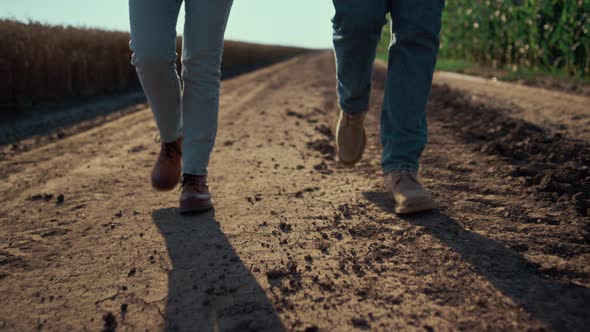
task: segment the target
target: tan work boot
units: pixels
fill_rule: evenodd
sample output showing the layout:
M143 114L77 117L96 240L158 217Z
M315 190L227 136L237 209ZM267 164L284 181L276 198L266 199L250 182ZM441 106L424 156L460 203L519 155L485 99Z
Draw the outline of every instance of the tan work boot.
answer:
M414 172L405 170L400 170L398 171L392 171L386 174L385 185L390 195L395 202L394 209L395 213L400 214L407 214L431 210L437 207L433 199L431 193L424 188L418 180L417 176Z
M366 134L364 128L364 120L366 112L355 114L348 114L341 110L336 131L336 146L339 159L344 165L352 166L358 162L362 157L366 143Z
M198 175L184 174L182 178L181 188L180 205L179 212L183 214L194 213L209 210L213 207L213 203L205 175Z
M160 153L152 171L151 178L152 187L157 190L166 191L174 189L179 182L181 173L182 145L183 136L181 136L176 141L168 143L162 142Z

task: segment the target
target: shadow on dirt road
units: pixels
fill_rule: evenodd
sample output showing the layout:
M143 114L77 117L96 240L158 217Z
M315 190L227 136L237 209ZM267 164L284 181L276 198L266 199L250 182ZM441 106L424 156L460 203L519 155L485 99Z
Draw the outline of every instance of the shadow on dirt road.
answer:
M463 228L459 223L441 211L401 217L402 220L417 226L425 227L427 232L461 255L463 259L471 264L477 272L491 282L495 287L538 320L544 323L553 330L560 331L585 331L590 325L590 289L572 284L566 284L546 277L532 264L519 254L500 243ZM364 192L364 197L385 211L394 214L387 192Z
M169 273L168 285L169 289L165 315L165 331L188 330L211 331L262 331L266 330L279 331L285 330L273 307L249 270L240 260L229 241L221 231L215 217L215 211L191 216L182 216L171 208L157 210L153 214L153 219L165 240L172 267Z

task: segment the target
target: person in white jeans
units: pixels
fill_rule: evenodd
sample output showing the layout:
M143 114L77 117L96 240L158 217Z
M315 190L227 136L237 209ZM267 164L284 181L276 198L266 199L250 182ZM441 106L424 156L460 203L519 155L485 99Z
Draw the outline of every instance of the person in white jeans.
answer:
M185 19L182 55L182 85L176 69L176 26L182 0L129 0L129 7L131 34L132 63L136 68L139 79L155 118L162 142L160 154L152 172L152 186L158 190L171 190L180 182L182 173L182 191L180 201L180 212L197 212L212 208L212 202L206 179L209 158L216 138L221 73L220 69L223 50L224 33L233 0L185 0Z

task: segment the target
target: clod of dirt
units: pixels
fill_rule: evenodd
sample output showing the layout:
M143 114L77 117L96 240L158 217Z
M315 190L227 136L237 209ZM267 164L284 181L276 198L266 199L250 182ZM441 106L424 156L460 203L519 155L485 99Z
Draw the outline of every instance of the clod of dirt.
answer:
M282 220L279 224L279 228L284 232L288 232L292 230L292 226L289 224L283 221Z
M109 311L110 312L105 313L102 318L104 323L103 326L103 332L114 332L116 329L117 325L116 318L113 313Z
M63 194L59 194L56 200L56 205L60 205L64 203L65 199L64 195Z
M359 277L363 277L365 275L365 271L364 273L362 265L358 263L354 263L352 267L353 270L355 274Z
M331 174L334 172L328 168L330 167L324 162L326 161L322 161L322 162L314 166L313 168L320 173L325 174Z
M330 139L334 139L334 135L330 127L327 126L323 124L320 125L315 127L315 129L316 131Z
M425 325L423 326L426 332L434 332L435 330L432 326L428 325Z
M29 200L34 201L45 201L47 202L53 199L53 195L51 194L36 194L30 197L29 196Z
M128 273L127 276L130 277L134 276L135 275L137 271L136 268L132 268Z
M370 327L368 321L364 318L353 318L351 322L352 324L355 328L364 329L369 329Z
M327 254L329 253L330 243L329 241L323 240L318 243L318 248L322 253Z
M289 273L289 271L283 268L279 268L275 269L272 269L267 271L266 274L267 278L272 279L276 279L284 277L288 275Z
M60 235L64 235L68 233L69 231L68 229L60 228L53 228L55 229L50 229L41 233L40 236L44 238L52 236Z
M304 193L311 193L319 190L319 187L315 187L311 188L306 188L302 190L295 193L294 196L297 198L302 198L304 197Z
M129 153L138 153L143 151L147 149L146 148L144 145L138 145L133 147L128 150Z
M128 305L127 303L123 303L122 305L121 303L120 310L121 314L123 321L124 319L124 318L128 311Z
M267 278L272 279L276 279L288 276L293 274L297 274L297 269L298 265L297 264L294 260L290 259L289 259L285 267L275 268L268 270L266 273Z
M351 219L352 217L352 213L351 206L348 204L341 204L340 206L339 204L338 211L340 212L340 216L346 219Z
M293 111L289 109L286 111L286 115L290 117L294 117L299 119L303 119L305 116L303 114Z
M327 159L332 159L335 155L335 148L332 144L332 140L330 139L319 139L307 143L307 145L306 145L308 149L316 151L320 153Z
M290 259L289 260L287 264L287 269L292 273L296 273L297 271L297 264L294 260Z

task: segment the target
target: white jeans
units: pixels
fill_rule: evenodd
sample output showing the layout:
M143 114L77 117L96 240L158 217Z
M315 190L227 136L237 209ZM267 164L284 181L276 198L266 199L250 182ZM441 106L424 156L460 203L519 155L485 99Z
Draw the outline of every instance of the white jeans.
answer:
M220 67L223 50L223 40L228 17L233 0L185 0L185 20L182 59L182 89L176 69L176 26L182 0L129 0L131 36L130 48L133 52L132 63L136 68L140 82L150 105L163 142L173 142L184 133L183 152L183 172L196 175L205 175L217 132L220 81L221 75Z

